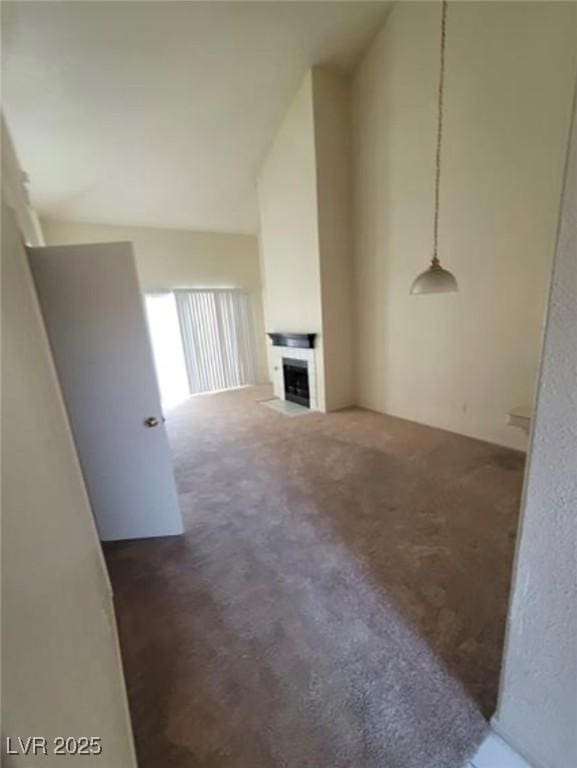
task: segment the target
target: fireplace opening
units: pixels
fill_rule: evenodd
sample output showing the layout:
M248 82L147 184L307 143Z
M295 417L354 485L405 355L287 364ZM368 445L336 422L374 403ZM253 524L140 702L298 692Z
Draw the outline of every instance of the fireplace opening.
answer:
M310 407L310 396L308 370L308 361L289 358L282 358L283 368L285 399L297 403L306 407Z

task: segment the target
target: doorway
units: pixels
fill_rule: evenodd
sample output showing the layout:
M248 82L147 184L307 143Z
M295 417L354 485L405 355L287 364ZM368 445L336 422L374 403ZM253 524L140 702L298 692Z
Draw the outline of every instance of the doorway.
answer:
M165 408L174 407L191 395L241 387L256 384L256 343L248 292L236 289L179 289L160 293L146 294L145 299L150 333L162 402Z
M174 407L185 400L190 394L175 298L172 292L149 294L145 296L146 311L162 405L165 410Z

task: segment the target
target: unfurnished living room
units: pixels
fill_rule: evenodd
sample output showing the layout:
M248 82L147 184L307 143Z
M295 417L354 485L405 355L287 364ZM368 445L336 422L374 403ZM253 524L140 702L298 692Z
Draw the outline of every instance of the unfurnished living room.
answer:
M7 767L86 765L126 768L570 768L577 766L577 221L576 136L577 2L409 2L256 2L9 0L2 4L2 749Z

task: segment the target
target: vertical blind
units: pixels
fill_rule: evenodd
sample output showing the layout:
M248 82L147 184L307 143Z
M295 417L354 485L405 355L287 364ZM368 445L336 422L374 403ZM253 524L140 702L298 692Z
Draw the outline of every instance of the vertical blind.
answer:
M256 383L255 341L248 293L238 290L218 289L192 289L174 291L190 392L197 393L230 388Z

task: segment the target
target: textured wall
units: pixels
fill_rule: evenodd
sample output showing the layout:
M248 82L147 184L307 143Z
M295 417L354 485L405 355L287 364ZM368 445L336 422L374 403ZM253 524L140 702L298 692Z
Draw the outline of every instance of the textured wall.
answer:
M355 312L359 402L369 408L514 447L526 448L526 435L506 424L506 415L512 408L532 401L556 226L576 64L577 4L548 2L449 2L447 29L445 135L441 192L440 259L458 276L460 293L410 297L410 284L431 258L436 105L439 58L440 2L396 2L385 24L355 74L353 89L353 165L355 181Z
M574 121L572 142L550 298L532 443L525 487L524 506L518 550L499 707L495 722L497 729L536 765L545 768L566 768L577 765L577 569L575 549L577 538L577 144L577 114Z
M110 588L94 524L27 261L13 211L3 205L2 234L2 600L3 735L40 735L46 737L92 735L101 737L103 750L102 764L110 768L132 768L135 764ZM52 754L34 761L48 768L62 765L63 759ZM8 759L6 764L23 765L25 761Z

